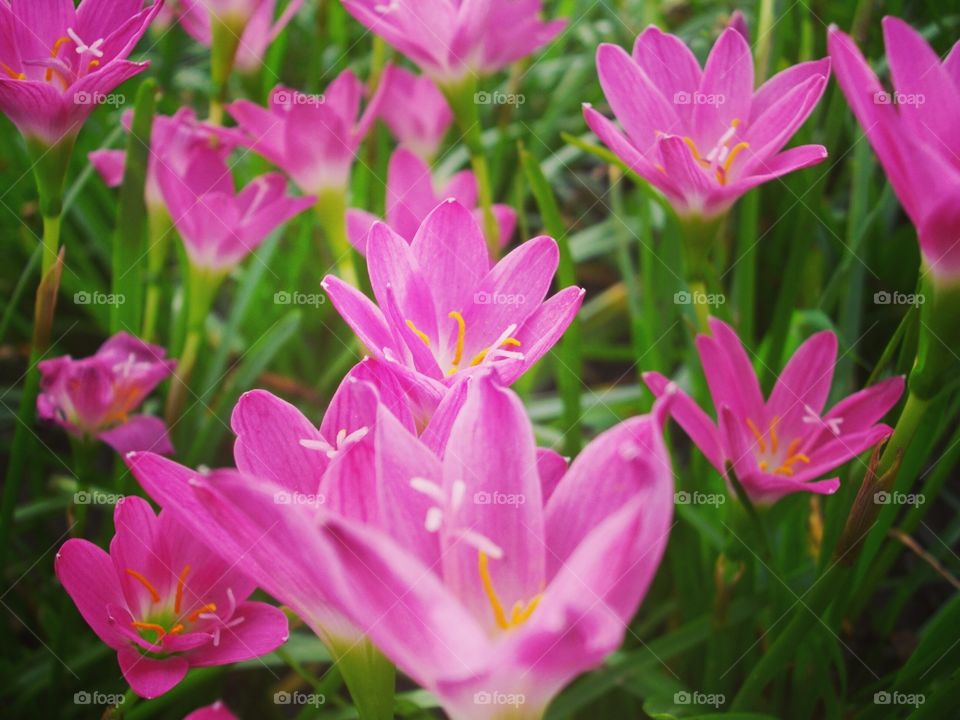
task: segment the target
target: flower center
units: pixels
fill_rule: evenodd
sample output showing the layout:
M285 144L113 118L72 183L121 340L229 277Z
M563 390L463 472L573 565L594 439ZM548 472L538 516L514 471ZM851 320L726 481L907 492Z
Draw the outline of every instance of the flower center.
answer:
M497 627L503 630L507 630L518 627L525 623L534 612L542 598L542 593L535 595L527 604L517 600L508 616L502 603L494 587L490 573L488 555L482 550L478 550L478 568L483 588L492 609Z
M812 461L806 454L797 452L802 442L802 437L794 437L787 446L785 451L781 453L779 440L776 429L780 416L774 416L766 432L762 432L752 419L747 418L745 422L756 440L759 451L757 458L759 469L763 472L770 472L790 477L796 473L794 467L797 463L808 464ZM770 467L775 467L771 472Z
M151 611L144 619L132 621L131 625L147 641L158 644L167 636L176 636L186 629L184 622L191 624L200 620L219 619L216 614L217 606L213 603L206 603L198 607L184 617L182 611L186 577L191 572L191 567L188 563L180 573L175 591L172 614L168 609L158 608L155 612ZM126 568L127 574L134 578L149 592L152 605L159 605L162 599L155 586L141 573L131 568ZM234 605L232 591L228 590L228 596ZM219 640L219 630L216 630L215 645ZM233 607L228 614L232 614Z
M719 139L712 149L704 156L699 151L694 140L688 136L683 136L683 140L689 148L694 159L705 169L712 170L715 178L722 185L726 184L731 167L740 152L749 147L749 143L742 141L730 147L730 143L734 136L740 124L740 120L735 118L731 122L730 126Z
M492 360L504 357L520 357L518 353L504 350L504 348L521 346L521 342L511 335L516 331L517 325L512 323L492 345L476 354L469 363L470 367L479 365L489 358ZM463 358L466 335L466 323L461 312L452 310L447 317L456 321L457 325L457 335L454 347L453 356L450 366L446 373L447 377L454 375L460 368ZM431 345L429 336L417 327L411 319L405 321L410 330L430 349Z

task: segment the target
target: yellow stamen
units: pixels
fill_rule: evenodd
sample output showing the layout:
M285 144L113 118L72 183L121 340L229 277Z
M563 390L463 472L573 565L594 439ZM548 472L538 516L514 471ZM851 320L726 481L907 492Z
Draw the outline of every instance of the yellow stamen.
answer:
M168 635L174 635L182 633L184 630L184 625L179 623L170 629Z
M56 58L61 47L66 43L71 41L68 37L62 36L54 44L51 50L50 57L52 58ZM48 83L52 80L54 69L52 68L47 68L45 75L45 79Z
M191 568L189 564L184 567L179 576L175 597L174 611L178 614L180 613L186 576L190 572Z
M192 622L196 621L198 617L202 614L210 612L211 613L216 611L217 607L214 603L209 603L194 611L188 616L188 620Z
M734 146L729 152L722 168L718 168L717 173L717 179L722 184L726 184L726 178L735 159L742 150L749 147L749 143L744 141Z
M488 557L483 551L479 551L478 556L479 571L484 591L492 608L496 624L500 629L507 630L521 625L528 620L535 610L542 598L542 594L536 595L526 606L518 600L512 608L509 620L495 589L490 575Z
M472 360L470 364L471 367L478 365L483 362L490 349L488 348L477 354ZM519 347L521 346L521 342L515 338L509 337L501 343L500 347L508 346Z
M100 65L100 61L96 59L92 59L88 65L88 71L92 70Z
M412 320L407 319L406 322L407 325L413 333L421 339L427 347L430 347L430 340L428 336L422 331L418 329Z
M768 467L768 465L767 461L760 461L759 464L759 469L762 471L766 471Z
M11 67L4 63L0 63L0 67L11 79L18 80L26 80L26 75L22 72L15 72Z
M462 315L459 311L451 311L447 317L456 320L458 327L458 332L455 350L454 358L451 365L451 369L447 375L453 375L459 368L463 353L464 347L466 327L464 319Z
M157 636L157 643L167 634L163 627L154 623L149 623L134 621L130 624L138 630L148 630L154 632Z
M779 421L779 416L775 416L772 421L770 425L769 434L771 443L772 451L774 453L778 451L778 438L776 432L776 426Z
M746 418L746 423L753 434L759 446L761 452L766 453L766 446L763 437L755 423L750 418Z
M709 168L711 164L710 162L702 157L693 139L688 136L683 136L682 139L690 150L694 159L703 167Z
M786 451L787 457L791 457L795 454L801 443L801 438L798 437L793 440L789 444Z
M159 594L153 585L140 573L130 568L126 568L126 572L140 582L149 592L153 602L159 602L160 598Z
M776 474L780 474L786 476L791 477L795 474L792 468L785 464L777 468L774 472Z

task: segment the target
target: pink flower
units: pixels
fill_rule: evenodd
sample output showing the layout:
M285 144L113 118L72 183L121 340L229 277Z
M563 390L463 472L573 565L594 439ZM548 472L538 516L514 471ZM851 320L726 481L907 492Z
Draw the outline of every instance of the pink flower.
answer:
M954 283L960 279L960 170L955 155L960 151L960 126L956 122L960 109L960 48L957 44L943 62L918 32L897 17L883 18L883 29L894 94L886 91L850 37L832 26L828 35L828 45L839 83L853 111L864 130L906 212L917 229L920 248L924 262L936 280Z
M232 713L222 700L218 700L211 705L196 709L183 718L185 720L237 720L236 716Z
M173 172L180 174L184 173L193 155L193 150L198 147L215 148L225 161L230 152L239 143L238 132L217 127L198 120L192 108L182 107L172 116L154 116L151 138L151 144L145 190L146 204L151 207L163 206L163 198L157 181L157 164L162 163L170 167ZM118 187L123 179L126 150L103 149L89 153L88 159L109 187ZM128 133L132 120L132 110L123 114L122 122Z
M442 93L428 76L418 75L398 66L389 65L384 71L381 81L385 87L381 105L381 117L401 146L415 153L426 161L437 153L453 120L453 113Z
M470 74L483 75L493 73L534 52L553 40L565 28L566 20L542 21L540 0L367 0L342 0L346 10L371 31L377 34L420 66L422 70L440 84L453 84Z
M584 291L570 286L544 302L558 265L558 247L552 238L541 236L525 242L492 267L482 232L472 213L455 201L448 200L429 213L410 243L382 222L374 225L368 236L366 249L368 268L376 304L355 288L328 274L322 284L335 307L373 356L391 363L395 370L429 392L441 394L455 379L483 368L495 367L505 384L511 384L555 344L580 308Z
M246 600L256 587L250 579L209 551L199 540L200 536L176 522L168 511L156 516L146 500L128 495L117 504L114 515L116 533L111 542L109 554L84 539L67 540L56 556L55 568L57 576L89 626L105 644L116 650L121 671L135 693L149 699L166 693L184 678L189 668L230 664L269 653L285 642L289 634L285 613L270 605Z
M798 348L779 377L769 398L765 401L750 360L732 328L715 318L710 318L711 335L697 336L697 347L719 422L717 426L690 398L665 377L652 371L643 376L654 395L676 394L671 414L720 474L726 475L728 464L754 503L770 503L799 490L831 495L839 486L839 478L814 481L890 436L891 428L878 422L896 403L904 389L903 377L893 377L845 398L824 414L823 410L830 391L837 352L836 334L825 330L812 336Z
M86 439L94 438L104 441L120 454L135 450L151 450L161 453L173 453L163 420L145 415L131 415L158 384L173 372L177 361L165 358L165 349L121 332L108 339L93 356L78 360L65 356L43 361L38 364L41 375L41 390L37 400L38 417L56 423L73 435Z
M817 104L829 75L829 59L798 64L776 75L755 91L751 49L740 30L730 26L720 35L703 69L681 40L650 25L637 39L632 56L616 45L602 44L596 53L600 84L623 131L587 104L583 112L588 125L627 166L662 192L681 216L715 217L725 212L736 199L751 188L792 171L818 163L827 156L824 146L807 145L780 152Z
M84 0L77 9L68 0L15 0L12 5L5 0L0 1L0 108L25 136L51 146L75 135L92 110L121 83L146 69L148 63L132 63L126 59L160 8L160 3L144 8L142 0Z
M131 459L132 470L153 495L185 517L198 513L193 523L230 536L233 546L249 549L245 561L262 585L311 623L334 612L360 631L414 680L437 695L451 717L495 718L503 707L473 702L476 693L524 695L524 716L539 717L554 695L575 676L594 667L617 648L660 563L671 525L674 484L660 430L666 405L658 403L653 415L633 418L602 434L567 468L538 456L531 424L518 397L485 372L457 384L420 440L380 408L377 425L358 441L356 429L350 431L351 447L338 448L321 481L328 490L323 504L274 502L292 473L307 479L311 475L305 450L324 447L308 437L296 446L296 438L314 430L275 403L273 412L261 397L237 443L254 463L237 460L242 472L220 471L205 477L160 470L173 464L144 454ZM373 440L365 459L359 444ZM353 496L364 503L342 504Z
M277 173L263 175L253 180L240 192L235 191L231 174L221 149L204 145L193 147L182 173L162 162L156 166L158 183L169 213L182 239L191 262L196 267L217 274L225 273L257 248L270 233L290 219L313 205L315 198L286 196L287 181L285 177Z
M369 130L379 110L380 91L371 99L362 115L358 117L364 86L351 71L345 70L331 83L323 95L309 95L280 86L273 89L267 109L246 100L239 100L227 106L227 110L235 119L246 136L246 145L285 171L303 192L316 195L328 189L345 190L349 180L350 171L360 143Z
M302 7L304 0L291 0L278 18L273 20L278 0L263 0L256 7L244 25L240 38L234 66L243 73L251 73L260 69L267 51L272 43L293 19ZM184 30L196 40L207 47L211 47L212 39L210 16L201 0L178 0L175 12ZM172 14L167 19L168 24L174 20Z
M388 170L386 206L386 221L390 228L410 243L423 221L444 200L453 198L473 213L474 218L482 225L482 209L477 208L477 183L473 171L462 171L453 176L440 191L436 191L429 166L410 151L400 148L392 155ZM357 209L349 209L347 213L347 228L349 239L361 254L365 254L367 236L370 230L380 219L371 213ZM507 205L495 204L492 209L499 226L499 241L504 246L508 245L516 225L516 212Z

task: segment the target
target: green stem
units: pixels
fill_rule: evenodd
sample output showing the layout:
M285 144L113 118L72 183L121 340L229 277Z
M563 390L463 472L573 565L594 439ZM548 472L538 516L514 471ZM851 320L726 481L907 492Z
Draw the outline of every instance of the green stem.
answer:
M334 256L334 260L341 280L355 287L359 287L359 281L354 254L354 250L348 238L346 224L346 193L339 189L329 189L319 193L315 208L318 219L322 227L330 249Z
M699 331L704 334L710 334L709 323L710 313L709 304L707 300L707 290L705 282L699 280L689 281L690 293Z
M62 216L59 214L43 217L43 248L41 272L41 277L45 276L55 262L58 254L62 222Z
M343 646L333 643L329 647L348 689L361 720L389 720L394 717L395 675L395 667L368 639Z
M877 471L878 476L884 475L893 465L898 455L904 453L911 442L926 411L931 403L930 399L921 399L911 391L908 395L906 403L895 427L894 432L887 444L881 457Z
M148 207L147 291L146 292L142 336L145 341L153 343L156 333L159 310L163 294L162 276L168 250L171 231L171 222L166 209Z
M208 122L217 125L223 125L223 108L228 96L229 80L233 70L236 53L247 21L242 18L222 18L211 11L210 15L211 27L211 89Z

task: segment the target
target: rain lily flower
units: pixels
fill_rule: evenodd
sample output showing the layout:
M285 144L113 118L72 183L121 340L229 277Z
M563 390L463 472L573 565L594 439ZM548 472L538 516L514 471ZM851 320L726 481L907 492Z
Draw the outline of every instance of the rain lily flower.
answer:
M890 436L891 428L878 422L896 403L904 390L904 379L898 375L849 396L824 413L824 408L831 387L837 352L836 334L826 331L813 335L798 348L779 377L769 398L764 400L751 361L732 328L716 318L710 318L711 335L697 336L697 347L719 422L715 424L695 402L660 373L645 373L644 380L657 398L669 393L676 396L670 413L719 473L725 476L729 467L754 503L770 504L790 493L804 491L831 495L839 486L839 478L816 480Z
M435 187L429 166L410 151L400 148L392 156L388 168L386 210L386 223L399 235L410 243L423 221L444 199L453 198L466 208L471 210L478 223L482 223L482 209L476 208L477 194L477 185L474 173L465 170L454 175L438 193ZM381 219L370 213L356 208L347 211L347 230L351 242L361 253L365 255L367 236L372 226ZM508 244L516 226L516 212L508 205L494 204L493 209L499 227L498 240L503 246Z
M161 453L173 453L164 422L158 418L145 415L131 415L158 384L172 373L177 362L165 357L165 350L122 332L108 339L93 356L78 360L64 356L40 362L41 390L37 402L38 417L56 423L78 438L101 440L120 453L136 450L150 450Z
M754 73L751 50L740 29L730 26L720 35L703 69L682 40L651 25L637 37L632 56L618 46L603 43L597 50L597 68L604 93L623 130L587 104L583 109L587 124L629 168L664 194L680 217L714 218L725 213L735 200L751 188L795 170L818 163L827 156L825 148L819 145L805 145L780 152L818 103L829 75L829 60L805 62L786 69L754 91Z
M146 205L151 209L164 208L164 202L157 178L157 164L163 163L176 173L183 174L193 156L192 152L197 146L215 149L225 162L227 156L240 140L236 131L220 128L198 120L193 108L182 107L172 116L158 115L154 117L151 135L151 146L145 190ZM123 180L126 150L101 149L91 152L87 157L109 187L118 187ZM122 120L125 130L129 132L132 121L132 110L124 113Z
M28 140L34 140L45 146L52 146L74 137L90 113L122 82L146 69L148 63L136 63L125 60L160 9L161 4L144 7L144 1L84 0L76 10L73 3L60 0L34 0L9 2L2 0L0 4L0 36L4 37L0 52L0 108Z
M323 95L309 95L278 85L272 92L267 109L246 100L239 100L227 106L227 110L234 118L246 136L245 144L286 172L304 193L318 195L328 190L346 191L353 162L360 144L374 122L382 95L379 91L367 105L363 115L358 115L365 86L351 71L345 70L331 83Z
M270 500L283 488L267 477L224 471L189 478L164 476L133 459L133 471L161 502L185 515L197 506L216 533L228 534L262 573L264 586L309 621L334 608L419 684L436 694L451 717L479 719L503 716L501 703L483 703L483 695L517 699L510 717L539 718L554 695L575 676L594 667L617 648L660 563L672 522L673 484L669 460L660 432L666 404L658 402L653 415L633 418L600 435L550 487L549 498L534 441L533 428L518 397L498 383L490 372L460 382L461 397L442 418L433 447L397 425L391 430L379 427L371 477L351 475L345 488L361 480L375 484L378 493L362 496L381 499L381 525L316 503L279 504ZM287 466L303 476L306 468L289 447L267 415L261 414L246 442L259 458L289 457ZM138 456L155 464L170 462Z
M237 720L236 716L232 713L222 700L218 700L212 704L195 710L184 717L184 720Z
M838 82L878 157L904 209L917 229L920 248L925 266L939 283L952 284L960 282L960 169L953 154L960 151L960 128L955 121L960 108L960 49L956 46L943 62L918 32L900 19L887 16L882 22L894 93L887 92L850 37L834 27L829 30L828 43Z
M321 283L336 308L373 356L386 361L416 384L441 395L459 376L494 366L505 384L511 384L555 344L578 311L585 291L573 286L566 288L544 302L558 264L558 249L554 239L544 236L528 240L492 267L483 235L472 213L454 200L446 200L426 217L410 243L384 223L376 223L369 232L366 250L369 273L376 304L351 285L330 274Z
M88 625L105 644L116 650L122 674L136 694L150 699L168 692L184 678L190 668L230 664L267 654L283 644L288 636L288 621L281 610L265 603L246 600L256 587L246 576L204 547L197 534L177 522L168 511L156 516L147 501L130 495L118 502L114 512L115 533L108 553L84 539L70 539L60 548L55 561L56 574Z
M267 174L254 179L240 192L235 191L232 177L221 148L207 146L196 146L181 173L164 163L156 164L158 183L171 218L182 238L192 265L215 276L223 275L259 246L269 233L313 204L314 198L286 196L287 181L283 175L276 173Z
M487 0L483 2L462 2L458 0L438 0L428 3L411 0L342 0L346 10L365 26L412 60L427 74L440 84L447 85L455 84L466 76L491 74L536 51L554 39L566 25L566 20L542 21L540 0Z
M384 70L381 81L385 86L380 116L403 148L408 149L427 161L437 153L453 120L453 113L442 93L429 77L415 74L401 67L390 65Z

